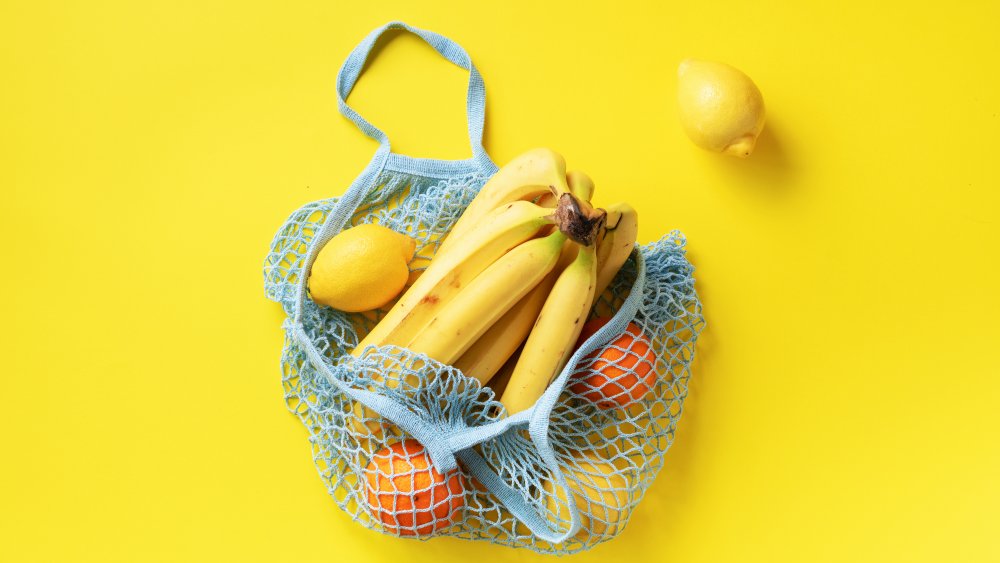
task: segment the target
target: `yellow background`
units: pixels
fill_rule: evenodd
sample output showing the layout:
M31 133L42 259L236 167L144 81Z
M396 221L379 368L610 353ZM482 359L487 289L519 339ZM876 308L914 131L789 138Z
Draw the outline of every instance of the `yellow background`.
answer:
M1000 561L999 332L1000 178L997 153L1000 101L996 2L951 2L926 8L911 2L762 3L745 1L608 3L601 8L533 0L500 4L381 2L4 2L0 8L0 188L0 230L4 240L0 492L0 561L399 561L542 560L527 552L443 538L421 543L380 536L354 525L330 500L313 467L304 429L283 405L278 364L282 340L279 307L263 298L261 268L272 235L292 209L343 192L376 148L337 113L333 89L336 70L351 48L370 30L394 18L450 36L468 49L487 80L487 149L499 164L531 146L552 146L596 180L598 204L628 199L641 212L643 243L675 227L686 233L708 319L683 420L664 470L619 539L576 557L580 561ZM384 128L402 154L448 158L467 157L464 114L465 76L414 37L395 35L384 47L350 99L356 109ZM727 61L753 76L765 96L769 119L756 153L746 162L702 152L683 136L674 106L676 65L687 56Z

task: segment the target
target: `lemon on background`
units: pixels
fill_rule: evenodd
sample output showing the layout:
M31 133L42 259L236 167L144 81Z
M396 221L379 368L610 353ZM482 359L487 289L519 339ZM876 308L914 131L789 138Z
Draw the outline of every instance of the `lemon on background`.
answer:
M363 224L340 232L327 242L319 252L312 267L308 282L310 293L314 301L346 312L360 312L376 309L385 305L397 296L406 284L409 276L408 264L414 255L416 243L412 238L377 224Z
M678 70L678 98L681 123L686 133L695 144L705 149L743 158L750 155L764 124L765 110L762 96L758 88L748 76L729 65L716 62L688 59L680 63Z

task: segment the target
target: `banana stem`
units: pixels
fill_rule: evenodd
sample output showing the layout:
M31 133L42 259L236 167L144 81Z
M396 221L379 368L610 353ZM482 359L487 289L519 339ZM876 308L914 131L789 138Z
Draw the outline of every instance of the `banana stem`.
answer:
M570 239L584 246L590 246L595 243L605 223L607 214L605 210L594 208L571 193L563 193L560 197L553 217L560 230Z

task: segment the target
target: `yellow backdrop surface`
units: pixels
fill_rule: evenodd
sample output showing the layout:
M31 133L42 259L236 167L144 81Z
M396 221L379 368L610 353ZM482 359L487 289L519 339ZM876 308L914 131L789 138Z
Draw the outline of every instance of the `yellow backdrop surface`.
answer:
M997 155L1000 102L1000 4L883 2L743 2L553 3L515 0L492 6L476 2L4 2L0 8L0 229L3 235L3 390L0 394L0 561L541 561L542 555L456 540L404 541L364 530L336 508L313 468L306 432L283 405L278 363L282 340L280 308L262 297L262 261L276 227L300 204L342 193L376 148L337 112L332 84L343 57L370 30L394 18L445 34L469 49L488 86L487 149L499 164L535 145L555 148L596 180L598 204L627 199L641 212L641 243L677 227L686 233L709 323L699 346L690 397L666 466L620 538L572 559L582 561L1000 561L1000 462L997 409L1000 404L1000 168ZM397 151L414 156L465 158L464 74L415 38L398 34L386 41L350 101L389 134ZM674 106L676 64L686 56L727 61L754 77L768 104L768 122L756 153L745 162L703 152L684 138Z

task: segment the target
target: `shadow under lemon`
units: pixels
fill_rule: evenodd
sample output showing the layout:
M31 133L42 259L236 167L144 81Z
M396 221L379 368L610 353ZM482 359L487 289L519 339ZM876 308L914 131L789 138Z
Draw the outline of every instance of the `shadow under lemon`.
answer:
M773 124L770 118L757 140L756 148L751 155L742 160L697 149L701 162L708 173L723 180L726 185L748 190L747 196L764 197L770 200L787 198L791 195L798 178L798 172L792 155L783 141L781 123Z

